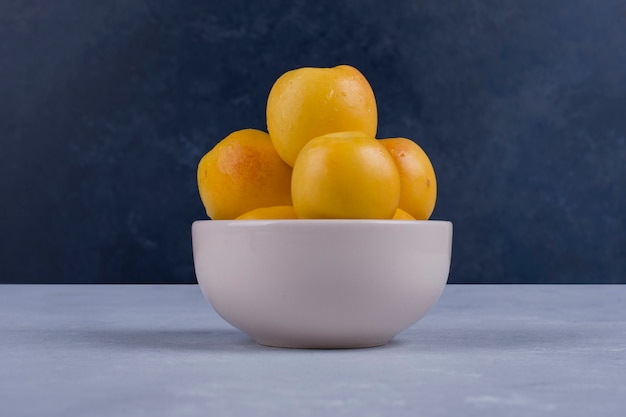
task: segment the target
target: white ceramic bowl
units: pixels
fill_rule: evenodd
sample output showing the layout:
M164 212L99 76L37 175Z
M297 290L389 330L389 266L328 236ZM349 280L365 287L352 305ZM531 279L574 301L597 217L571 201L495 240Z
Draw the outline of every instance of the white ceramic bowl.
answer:
M346 220L254 220L225 221L201 220L192 224L193 253L196 276L202 292L213 307L226 321L248 334L260 344L272 346L307 348L342 348L375 346L384 344L422 318L440 297L448 279L452 242L452 224L446 221Z

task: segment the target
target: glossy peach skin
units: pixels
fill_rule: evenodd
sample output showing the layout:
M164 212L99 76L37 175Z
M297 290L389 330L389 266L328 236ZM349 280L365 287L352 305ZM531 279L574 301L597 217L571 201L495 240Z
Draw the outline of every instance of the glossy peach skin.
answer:
M399 208L407 212L417 220L428 220L434 209L437 195L437 183L434 169L430 160L421 147L414 142L406 138L388 138L379 140L387 149L396 163L400 176L400 195Z
M415 218L405 211L401 209L397 208L392 220L416 220Z
M277 152L288 165L293 166L300 151L309 140L325 134L343 131L361 131L372 137L376 135L378 118L376 102L372 88L366 78L356 69L346 64L331 68L317 68L305 67L286 72L273 85L269 94L266 111L268 132Z
M273 206L269 207L263 207L254 209L239 216L234 220L259 220L282 219L284 220L289 219L297 219L297 216L293 206Z
M299 155L294 166L292 178L292 197L295 210L300 219L391 219L398 207L400 192L400 180L398 171L392 158L383 145L372 137L361 132L339 132L321 136L312 140L305 145Z
M197 179L200 196L209 217L214 220L230 220L259 207L292 205L290 189L292 169L280 158L274 149L267 133L253 129L244 129L232 133L222 140L202 158L198 166Z

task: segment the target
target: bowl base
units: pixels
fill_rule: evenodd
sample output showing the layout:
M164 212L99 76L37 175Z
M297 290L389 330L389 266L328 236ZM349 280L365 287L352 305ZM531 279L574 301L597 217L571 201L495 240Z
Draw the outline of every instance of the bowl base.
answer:
M258 338L253 339L259 344L265 346L278 348L301 349L354 349L379 347L388 344L391 339L380 340L356 341L357 340L340 342L334 341L304 341L282 340Z

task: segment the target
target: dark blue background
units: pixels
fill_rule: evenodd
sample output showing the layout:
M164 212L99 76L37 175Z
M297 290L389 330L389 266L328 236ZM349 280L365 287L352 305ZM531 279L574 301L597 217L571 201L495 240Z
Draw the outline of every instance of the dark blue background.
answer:
M450 282L540 282L551 283L626 282L625 172L626 154L626 2L619 0L519 0L295 1L160 1L2 0L0 12L0 282L195 282L191 254L190 223L205 217L195 184L195 168L202 155L231 131L249 127L265 129L265 101L273 81L285 71L302 66L332 66L345 63L358 67L372 83L379 105L379 137L408 136L420 144L430 156L438 175L439 199L433 217L455 222L455 240Z

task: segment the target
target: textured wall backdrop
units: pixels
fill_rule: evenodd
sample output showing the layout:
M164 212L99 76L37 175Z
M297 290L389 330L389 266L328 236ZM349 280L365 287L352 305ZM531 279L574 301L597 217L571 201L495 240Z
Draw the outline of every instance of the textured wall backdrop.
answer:
M412 138L430 154L439 179L439 199L433 218L453 220L455 237L450 283L486 282L626 282L626 172L626 2L619 0L412 0L388 2L369 0L267 1L67 0L45 1L2 0L0 12L0 282L195 282L191 254L190 223L205 217L195 184L195 168L202 155L231 131L248 127L265 129L265 101L273 81L285 71L302 66L356 65L371 82L379 102L379 137L402 135Z

